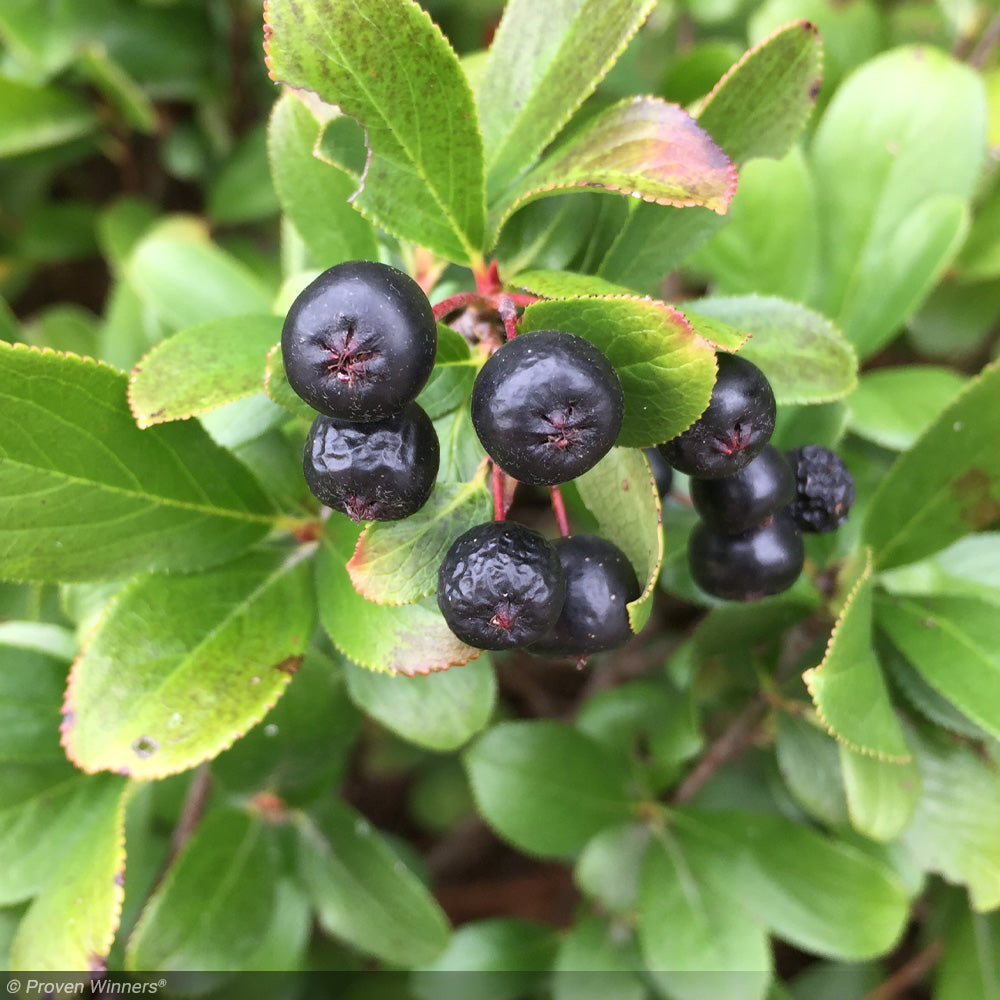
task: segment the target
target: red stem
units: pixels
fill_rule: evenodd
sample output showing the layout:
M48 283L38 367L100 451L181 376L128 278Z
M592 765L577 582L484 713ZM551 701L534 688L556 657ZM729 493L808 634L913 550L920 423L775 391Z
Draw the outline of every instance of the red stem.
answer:
M462 307L481 302L481 296L475 292L461 292L443 299L432 307L434 316L437 321L441 321L444 317Z
M484 272L475 271L475 277L477 292L484 297L497 294L502 290L502 286L499 277L497 260L493 260L489 264Z
M564 500L558 485L553 485L549 487L553 510L561 537L567 537L571 534L566 510Z
M505 486L504 479L504 473L494 461L492 468L492 490L494 505L494 520L500 522L505 520L506 510L504 499Z
M517 320L516 308L510 297L505 295L500 297L497 306L499 314L504 324L506 337L508 341L513 339L517 334L516 324Z

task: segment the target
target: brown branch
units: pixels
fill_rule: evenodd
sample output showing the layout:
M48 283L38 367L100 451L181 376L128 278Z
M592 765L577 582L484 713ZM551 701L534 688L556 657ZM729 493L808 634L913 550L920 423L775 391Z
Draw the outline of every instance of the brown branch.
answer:
M905 991L919 983L927 973L940 959L944 952L943 942L939 939L934 939L926 947L911 958L879 986L865 994L860 1000L892 1000L903 995Z
M196 770L188 787L180 816L172 834L167 861L167 868L174 861L194 832L201 818L211 793L212 785L212 777L208 762L204 762Z

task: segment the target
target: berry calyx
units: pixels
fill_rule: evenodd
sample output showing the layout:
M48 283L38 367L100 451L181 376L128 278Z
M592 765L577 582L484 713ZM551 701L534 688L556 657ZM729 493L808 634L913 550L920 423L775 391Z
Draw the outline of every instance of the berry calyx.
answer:
M524 333L500 346L479 371L473 388L471 408L473 424L484 448L502 470L516 480L533 485L548 486L566 482L587 471L608 452L619 435L624 415L624 396L617 373L605 355L590 342L574 334L554 329Z
M718 354L718 373L708 407L694 423L680 435L658 446L664 457L676 469L694 478L716 478L733 474L744 467L757 456L770 439L776 420L776 402L769 382L758 367L737 355Z
M840 457L833 451L814 444L804 446L787 453L787 458L794 471L796 486L796 493L790 508L791 513L801 530L816 533L830 533L846 520L855 498L853 477Z
M286 377L293 390L316 410L333 418L365 421L380 420L398 412L415 399L431 374L436 354L437 329L432 307L418 284L406 274L390 266L373 261L350 261L331 267L309 284L294 301L283 324L281 347Z
M740 470L728 476L714 479L691 479L690 494L695 509L702 519L719 531L735 534L749 530L792 501L795 496L796 485L794 471L780 451L768 443L760 454Z
M439 569L437 597L439 607L450 629L460 640L480 649L501 650L526 646L544 636L559 616L566 594L566 583L556 550L543 535L519 523L494 521L479 525L462 534L450 547Z
M801 533L787 509L782 509L758 527L739 534L721 532L700 520L689 537L688 552L689 567L695 583L706 593L721 599L745 601L755 600L784 591L793 584L801 572L804 561L804 547Z
M634 569L624 553L612 542L602 537L586 534L557 539L554 544L566 581L566 596L560 616L544 637L528 646L532 653L549 656L583 656L620 647L634 636L629 620L627 604L640 596L641 589Z
M311 427L304 450L303 469L307 487L320 502L357 520L390 521L405 518L419 510L430 496L438 471L440 455L439 442L433 425L425 411L417 403L410 403L401 413L378 421L359 423L318 415Z

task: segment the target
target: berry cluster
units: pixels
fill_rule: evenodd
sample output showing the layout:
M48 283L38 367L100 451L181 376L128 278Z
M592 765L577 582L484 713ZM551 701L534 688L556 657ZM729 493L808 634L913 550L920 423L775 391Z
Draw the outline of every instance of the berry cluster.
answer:
M377 262L353 261L332 266L307 286L294 301L283 324L281 347L286 377L293 390L318 412L309 433L302 462L307 486L320 502L357 520L398 520L417 512L429 497L437 475L441 451L432 421L415 400L432 372L437 348L437 327L431 304L415 281L399 270Z
M815 444L784 454L769 443L775 425L776 403L771 386L759 368L736 355L718 355L718 374L708 407L698 420L682 434L658 447L672 467L691 476L690 498L701 519L689 537L688 556L692 578L704 592L726 600L753 600L785 590L797 580L804 563L803 531L823 532L834 530L846 517L854 497L851 476L837 455Z

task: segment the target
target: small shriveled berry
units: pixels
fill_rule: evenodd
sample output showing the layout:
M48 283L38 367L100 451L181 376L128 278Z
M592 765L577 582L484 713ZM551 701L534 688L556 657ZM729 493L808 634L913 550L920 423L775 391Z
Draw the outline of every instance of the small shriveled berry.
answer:
M780 451L768 443L750 463L732 475L713 479L691 479L690 492L693 504L702 519L720 531L735 534L752 529L795 498L795 476L791 467Z
M708 406L695 423L680 435L658 446L665 459L677 470L696 478L715 478L730 475L747 465L769 441L774 428L776 416L776 402L771 386L761 370L752 363L736 355L718 354L718 373Z
M487 361L476 377L471 400L472 422L483 446L501 469L520 482L540 486L555 485L576 478L597 463L615 443L624 417L624 397L619 377L605 354L588 341L567 331L546 330L524 333L502 345Z
M840 457L834 452L818 445L807 445L787 453L787 458L794 471L796 482L796 494L790 508L793 517L803 531L818 533L831 532L846 520L855 498L853 478Z
M688 557L692 578L703 591L720 599L746 601L754 600L786 590L796 581L804 564L804 547L801 533L787 509L782 509L759 527L736 535L718 531L701 520L689 536Z
M313 422L304 450L303 469L307 487L322 503L357 520L393 521L410 516L422 507L433 489L439 465L440 449L435 429L425 411L416 403L411 403L400 414L376 421L362 423L340 420L321 414Z
M331 267L309 284L294 301L284 321L281 340L282 356L286 377L293 390L316 410L334 418L358 421L378 420L399 412L418 395L433 369L437 342L437 328L431 305L417 283L404 272L374 261L350 261Z
M640 597L641 589L634 569L624 553L610 540L598 536L583 534L558 539L554 543L566 581L566 596L562 611L554 625L543 638L528 647L532 653L550 656L583 656L620 647L633 637L626 604Z
M439 607L450 629L460 640L480 649L500 650L522 647L540 639L554 624L562 608L566 592L566 583L556 550L542 534L518 523L502 521L481 524L464 533L451 545L439 569L437 597Z

